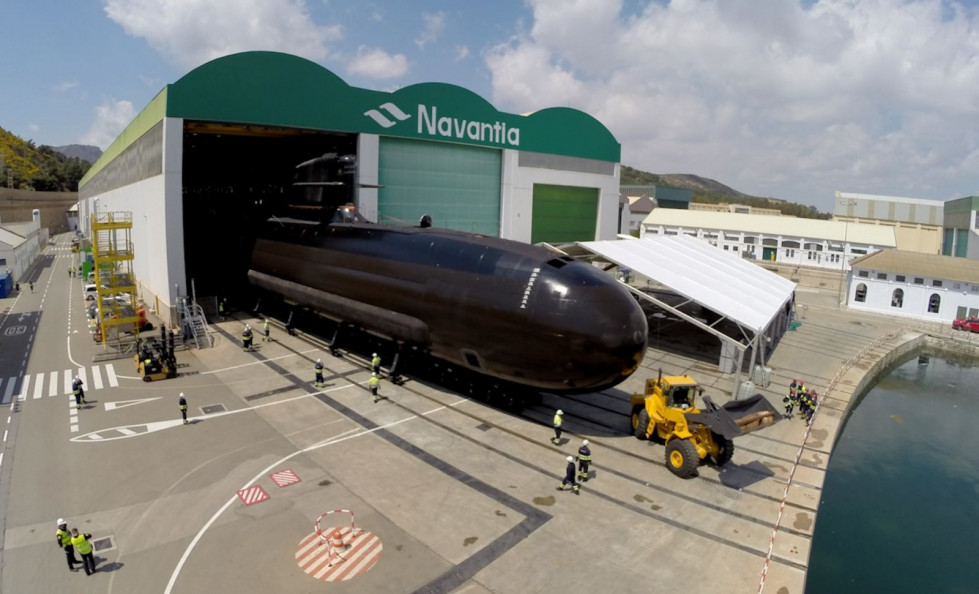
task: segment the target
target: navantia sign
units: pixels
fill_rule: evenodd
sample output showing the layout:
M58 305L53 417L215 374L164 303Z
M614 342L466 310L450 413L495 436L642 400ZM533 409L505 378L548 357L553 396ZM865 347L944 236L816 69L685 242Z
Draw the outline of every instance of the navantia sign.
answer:
M520 128L511 126L498 120L490 122L456 117L443 111L440 115L438 107L419 103L414 124L417 135L466 142L487 143L516 148L520 147ZM363 113L383 128L392 128L398 126L411 125L404 123L414 118L392 102L387 102L374 109L369 110Z

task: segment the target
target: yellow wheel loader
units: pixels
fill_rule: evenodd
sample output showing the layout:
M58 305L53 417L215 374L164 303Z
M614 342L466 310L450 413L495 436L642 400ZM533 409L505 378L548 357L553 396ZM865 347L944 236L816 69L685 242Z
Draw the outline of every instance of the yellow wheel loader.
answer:
M743 400L735 400L718 407L709 396L703 396L703 390L691 376L663 376L661 370L657 378L646 380L644 394L632 394L632 433L639 439L648 439L665 444L666 467L681 478L693 476L700 464L709 458L720 467L730 460L734 452L733 438L772 424L778 420L777 411L760 393ZM704 404L701 409L696 406L696 396L701 396Z

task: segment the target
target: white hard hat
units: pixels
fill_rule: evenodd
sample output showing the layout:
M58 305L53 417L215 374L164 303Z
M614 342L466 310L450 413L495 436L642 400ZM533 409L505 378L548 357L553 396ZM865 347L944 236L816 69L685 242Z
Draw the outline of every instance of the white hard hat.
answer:
M181 392L179 395L179 397L184 397L184 393Z
M569 455L566 459L569 462L574 462L574 458L573 457Z
M73 379L78 380L79 378L79 376L77 375L73 377L75 378Z
M556 414L559 415L563 415L563 411L559 409L559 410L556 411Z
M589 444L589 442L586 438L582 443L583 446L588 446Z
M321 363L321 359L317 359L316 363L317 361L317 363Z
M377 357L377 353L376 352L372 354L373 357Z
M372 377L376 377L377 375L377 374L375 371L373 374L372 372Z
M57 522L58 527L67 523L65 519L63 518L59 518Z

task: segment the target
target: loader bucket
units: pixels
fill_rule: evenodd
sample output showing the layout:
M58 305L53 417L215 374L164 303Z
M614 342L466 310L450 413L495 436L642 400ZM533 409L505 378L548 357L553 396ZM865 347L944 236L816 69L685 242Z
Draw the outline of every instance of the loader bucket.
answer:
M780 418L776 410L763 395L757 394L746 399L730 401L723 406L735 419L743 434L751 432L773 424Z
M712 431L728 439L733 439L738 436L751 432L774 423L778 418L774 407L760 393L743 400L733 400L720 407L708 396L703 397L705 406L700 413L685 414L688 421L700 423L706 426Z

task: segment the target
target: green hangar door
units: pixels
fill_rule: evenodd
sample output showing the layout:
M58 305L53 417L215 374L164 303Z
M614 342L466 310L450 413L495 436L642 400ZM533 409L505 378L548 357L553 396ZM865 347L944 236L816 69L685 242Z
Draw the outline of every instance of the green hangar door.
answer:
M457 144L381 137L379 147L379 161L378 222L385 223L416 225L423 214L431 215L433 227L445 228L499 237L500 218L501 150Z
M596 237L599 192L598 188L590 188L566 186L535 184L533 190L533 210L531 242L563 243L577 241L593 241Z

